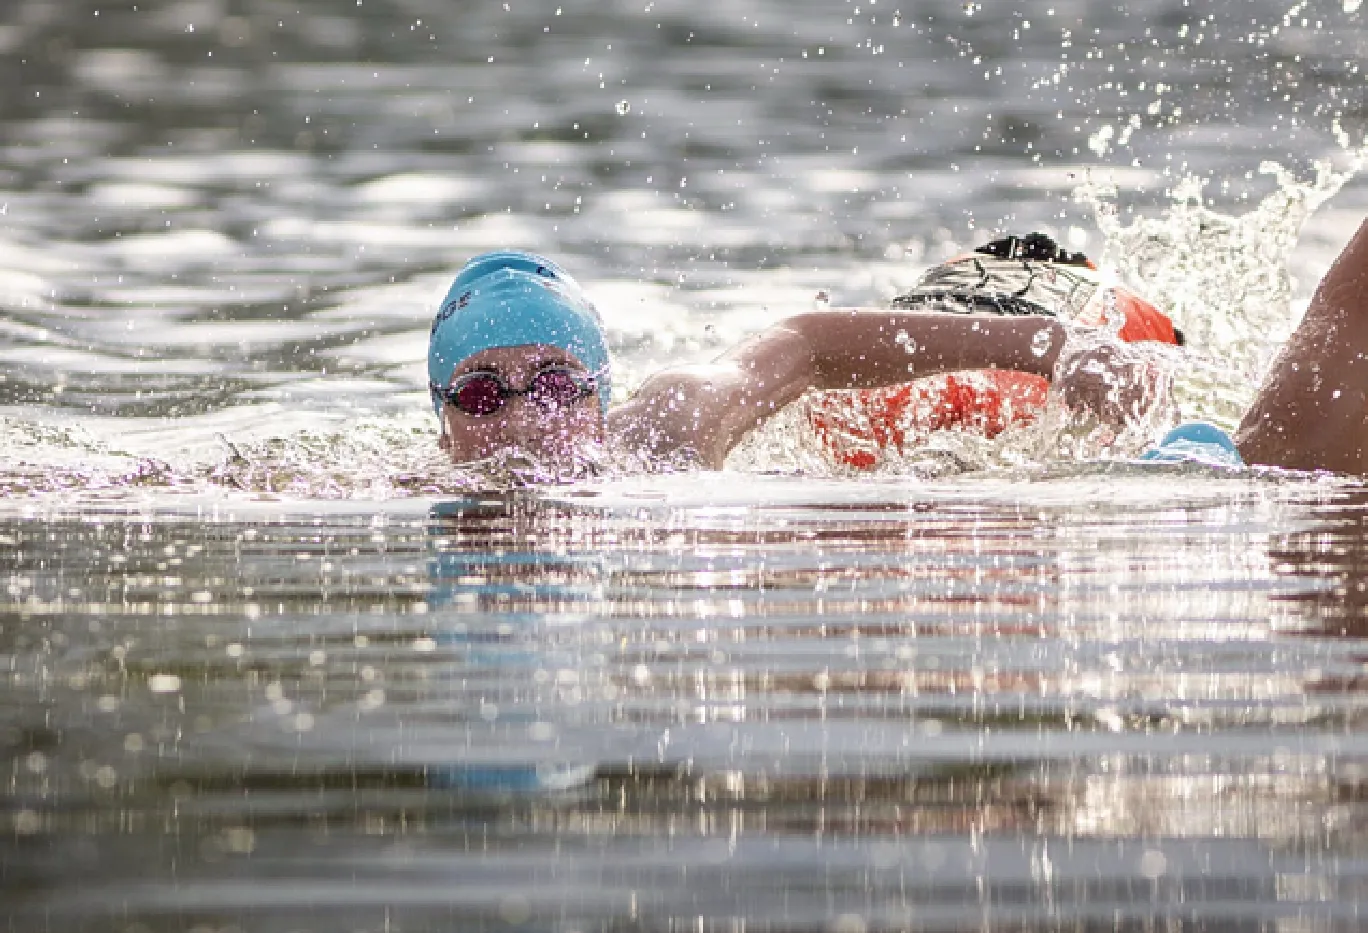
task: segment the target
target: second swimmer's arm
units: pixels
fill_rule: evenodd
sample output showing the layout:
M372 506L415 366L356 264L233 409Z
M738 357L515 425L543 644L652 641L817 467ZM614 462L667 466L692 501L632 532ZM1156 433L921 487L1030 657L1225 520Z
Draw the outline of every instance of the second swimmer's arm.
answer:
M1320 283L1303 318L1272 366L1234 437L1245 462L1303 470L1324 470L1368 476L1368 221L1364 222Z
M658 455L686 448L694 450L706 466L719 468L730 450L746 434L810 389L871 388L953 370L992 368L1015 370L1050 377L1066 336L1062 327L1049 319L898 311L836 310L793 316L735 347L713 363L667 370L648 379L632 399L609 414L609 430L628 446Z

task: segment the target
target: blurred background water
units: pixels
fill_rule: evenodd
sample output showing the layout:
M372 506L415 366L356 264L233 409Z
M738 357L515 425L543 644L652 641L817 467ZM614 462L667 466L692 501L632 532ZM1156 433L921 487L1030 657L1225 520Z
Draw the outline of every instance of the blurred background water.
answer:
M1364 494L1349 480L1002 456L993 471L951 476L758 475L770 448L796 443L783 424L728 475L641 476L537 493L470 493L438 460L421 365L430 316L451 272L474 251L512 245L553 254L585 284L607 319L621 397L657 365L699 359L829 291L833 303L881 303L931 263L1004 230L1042 229L1117 266L1197 336L1179 398L1186 415L1235 416L1320 275L1368 209L1359 169L1365 122L1364 15L1354 0L571 2L393 0L11 1L0 8L0 746L0 916L11 930L390 930L1361 929L1364 859Z

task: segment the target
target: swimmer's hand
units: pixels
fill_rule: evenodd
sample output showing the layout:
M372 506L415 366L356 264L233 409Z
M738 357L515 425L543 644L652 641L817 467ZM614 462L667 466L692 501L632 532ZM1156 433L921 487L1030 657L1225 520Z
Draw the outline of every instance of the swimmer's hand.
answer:
M1120 428L1138 421L1164 396L1167 382L1162 368L1152 359L1129 345L1113 343L1102 343L1062 353L1055 371L1054 382L1065 405L1076 413L1092 414L1101 423Z

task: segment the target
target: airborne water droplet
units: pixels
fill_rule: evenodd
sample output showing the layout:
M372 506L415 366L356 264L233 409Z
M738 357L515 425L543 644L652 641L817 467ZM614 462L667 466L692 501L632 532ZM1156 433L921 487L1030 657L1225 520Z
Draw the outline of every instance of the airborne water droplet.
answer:
M1036 333L1031 342L1031 352L1038 358L1042 357L1048 353L1052 346L1053 339L1049 328L1043 328Z

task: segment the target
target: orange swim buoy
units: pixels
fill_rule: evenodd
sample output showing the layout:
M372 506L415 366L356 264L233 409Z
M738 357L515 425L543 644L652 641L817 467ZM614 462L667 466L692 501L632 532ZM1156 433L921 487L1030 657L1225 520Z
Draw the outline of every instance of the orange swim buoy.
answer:
M1184 340L1169 318L1144 299L1102 275L1085 256L1060 251L1049 238L1036 233L1024 238L1008 237L930 269L910 292L893 300L894 308L952 313L987 313L1048 316L1096 327L1113 315L1124 315L1118 337L1129 342L1148 340L1180 345ZM936 431L960 429L992 439L1012 425L1032 422L1044 407L1050 382L1036 374L991 369L946 373L880 388L813 393L806 402L807 420L825 450L837 462L856 469L873 469L890 453L901 454L924 443Z
M846 466L868 470L878 465L889 450L900 454L925 442L932 432L951 429L975 432L991 439L1011 425L1032 421L1044 406L1049 386L1048 379L1032 374L994 369L946 373L877 389L816 393L807 400L807 419L830 455Z

